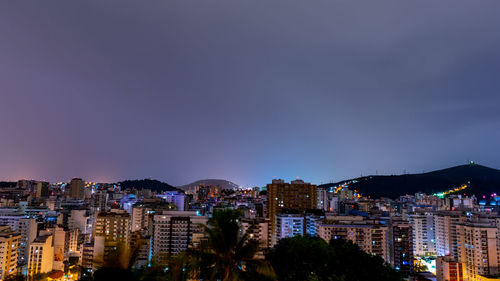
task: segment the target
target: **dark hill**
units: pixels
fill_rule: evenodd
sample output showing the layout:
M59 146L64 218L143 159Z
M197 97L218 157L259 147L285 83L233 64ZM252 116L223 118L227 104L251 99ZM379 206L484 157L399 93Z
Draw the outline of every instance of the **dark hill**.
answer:
M142 179L144 180L126 180L118 183L121 187L123 189L133 188L138 189L149 189L156 192L173 191L181 191L181 190L175 187L163 182L156 180L146 179Z
M368 176L355 179L354 183L349 184L349 188L359 190L364 196L371 196L375 198L382 197L386 197L395 198L401 195L408 194L413 194L417 192L423 192L429 194L441 192L469 183L469 187L461 192L469 195L474 194L478 196L487 195L491 193L500 191L500 170L490 168L472 163L468 165L463 165L431 172L418 174L410 174L390 176ZM328 188L349 181L342 181L342 182L320 185L323 188Z

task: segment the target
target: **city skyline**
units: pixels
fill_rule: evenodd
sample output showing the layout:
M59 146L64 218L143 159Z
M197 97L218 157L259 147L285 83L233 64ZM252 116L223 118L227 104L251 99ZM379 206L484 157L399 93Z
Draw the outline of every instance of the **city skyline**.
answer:
M491 168L500 168L499 129L500 82L496 74L500 72L499 2L445 1L376 1L274 1L263 4L216 0L207 2L154 1L146 5L133 1L87 1L83 3L26 1L0 3L0 75L0 180L32 179L65 182L76 176L90 181L111 182L129 179L155 178L176 186L207 178L227 179L243 186L263 186L275 177L290 180L298 177L316 184L374 174L418 173L464 164L471 160Z

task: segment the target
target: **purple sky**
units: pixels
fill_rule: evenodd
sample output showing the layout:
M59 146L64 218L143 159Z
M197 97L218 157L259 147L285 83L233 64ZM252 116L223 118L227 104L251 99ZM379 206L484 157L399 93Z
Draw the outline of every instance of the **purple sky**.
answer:
M465 163L468 159L500 169L500 1L440 0L398 1L348 0L218 1L169 0L131 1L1 1L0 9L0 179L34 178L53 181L81 177L87 180L104 181L151 177L177 185L204 178L224 178L243 185L265 185L275 176L289 180L298 176L314 184L374 173L385 174L426 171Z

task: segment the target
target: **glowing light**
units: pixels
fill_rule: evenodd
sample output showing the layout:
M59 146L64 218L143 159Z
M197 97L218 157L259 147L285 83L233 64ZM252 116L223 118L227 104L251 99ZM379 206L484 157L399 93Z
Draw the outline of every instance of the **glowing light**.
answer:
M439 193L434 193L433 196L436 196L442 198L447 195L461 191L469 187L469 185L465 184L464 184L459 187L456 187L447 191Z

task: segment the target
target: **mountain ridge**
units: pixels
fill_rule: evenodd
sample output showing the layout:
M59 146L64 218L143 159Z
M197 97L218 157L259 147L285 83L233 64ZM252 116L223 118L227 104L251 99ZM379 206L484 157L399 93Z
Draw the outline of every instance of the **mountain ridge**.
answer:
M468 164L456 166L418 174L388 175L372 175L326 184L319 185L320 188L326 188L350 182L349 188L359 190L363 195L377 198L382 197L394 198L402 195L423 192L429 194L442 192L469 183L469 187L460 192L468 195L473 194L480 196L500 191L500 170L476 164L472 162Z
M148 179L140 179L142 180L136 179L138 180L125 180L117 183L124 189L131 188L140 189L144 188L145 189L149 189L153 191L159 192L170 191L183 191L169 184L158 180Z

